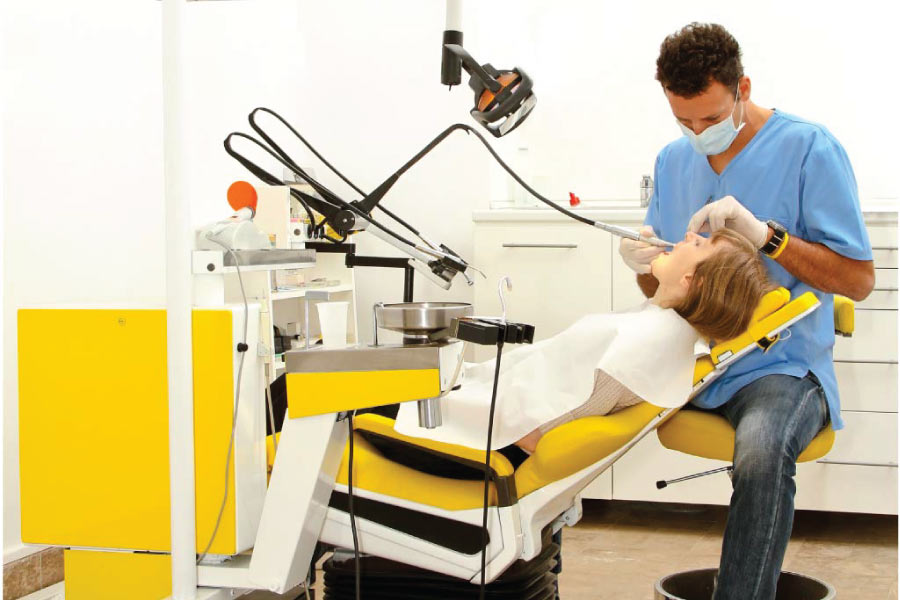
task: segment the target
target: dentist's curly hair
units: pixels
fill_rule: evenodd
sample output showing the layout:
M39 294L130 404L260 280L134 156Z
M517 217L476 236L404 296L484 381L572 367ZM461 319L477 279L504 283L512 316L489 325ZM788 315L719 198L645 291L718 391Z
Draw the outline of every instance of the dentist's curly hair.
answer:
M741 51L737 41L722 25L693 22L665 38L661 45L657 65L656 78L664 88L677 96L691 98L704 92L714 80L731 90L736 90L740 78L744 75L741 59Z
M778 286L771 280L761 256L756 247L743 235L726 228L712 233L710 239L717 251L697 264L684 300L672 308L707 339L723 342L734 338L746 331L753 315L764 295Z

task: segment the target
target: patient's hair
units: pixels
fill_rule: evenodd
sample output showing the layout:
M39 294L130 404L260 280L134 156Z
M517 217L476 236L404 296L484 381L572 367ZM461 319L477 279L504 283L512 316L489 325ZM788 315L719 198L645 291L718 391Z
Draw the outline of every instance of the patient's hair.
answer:
M674 310L694 327L704 337L719 342L731 339L741 334L748 328L752 315L765 294L777 287L769 278L767 270L757 249L747 238L730 229L721 229L711 234L710 240L718 249L710 257L698 263L685 298Z

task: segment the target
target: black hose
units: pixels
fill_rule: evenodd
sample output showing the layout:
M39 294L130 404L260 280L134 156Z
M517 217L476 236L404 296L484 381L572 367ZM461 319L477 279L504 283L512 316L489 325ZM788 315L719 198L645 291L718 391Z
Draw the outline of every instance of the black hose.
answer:
M481 569L479 600L485 600L486 553L489 539L487 526L489 494L489 484L491 469L490 465L492 433L500 370L500 364L504 340L500 339L497 345L497 354L492 394L489 416L487 441L485 457L483 511L482 536Z
M355 596L357 600L361 599L361 585L360 558L358 536L356 526L353 499L353 463L354 441L353 414L351 413L348 418L349 435L348 478L348 504L351 529L353 541L355 562Z

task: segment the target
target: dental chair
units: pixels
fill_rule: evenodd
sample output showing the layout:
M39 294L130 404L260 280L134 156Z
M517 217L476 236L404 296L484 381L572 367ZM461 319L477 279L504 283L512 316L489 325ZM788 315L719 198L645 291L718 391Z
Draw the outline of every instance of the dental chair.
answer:
M362 585L366 598L469 597L478 593L483 548L486 554L487 597L556 598L556 566L559 549L550 537L564 525L576 525L582 514L580 493L596 478L647 434L673 419L660 439L681 449L731 458L726 433L717 422L711 435L703 412L663 409L644 402L609 415L584 418L556 427L541 438L534 453L516 469L500 452L491 452L488 530L486 549L482 531L484 451L402 435L393 430L393 420L370 413L354 418L355 446L352 467L352 492L359 551L363 556ZM758 348L764 350L778 342L782 331L820 306L817 298L808 292L791 301L788 290L780 287L763 298L745 334L713 347L710 355L699 360L695 368L693 396L702 391L735 361ZM353 552L353 533L348 509L349 451L345 449L319 540L338 549L325 566L326 598L353 598ZM801 457L808 460L829 451L834 433L827 426Z

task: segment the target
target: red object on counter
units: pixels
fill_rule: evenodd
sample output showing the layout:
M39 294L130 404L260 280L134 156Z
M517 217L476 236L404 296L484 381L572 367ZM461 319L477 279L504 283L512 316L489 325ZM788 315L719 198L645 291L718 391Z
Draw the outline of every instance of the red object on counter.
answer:
M228 188L227 195L227 199L229 204L233 210L237 211L248 206L255 213L257 202L257 193L254 187L249 182L243 181L236 181Z
M569 195L569 202L570 206L575 207L579 205L580 205L581 201L579 197L574 194L575 193L570 192Z

